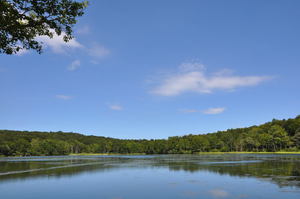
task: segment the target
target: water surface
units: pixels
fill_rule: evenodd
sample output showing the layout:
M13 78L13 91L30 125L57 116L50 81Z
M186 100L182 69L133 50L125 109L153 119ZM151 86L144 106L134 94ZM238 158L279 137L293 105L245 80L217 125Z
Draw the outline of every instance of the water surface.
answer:
M240 154L227 154L223 155L168 155L146 156L70 156L11 158L0 158L0 189L1 199L41 199L66 198L79 199L83 198L112 199L159 199L165 198L180 199L187 198L216 199L221 198L244 199L250 198L263 199L296 199L300 198L300 155Z

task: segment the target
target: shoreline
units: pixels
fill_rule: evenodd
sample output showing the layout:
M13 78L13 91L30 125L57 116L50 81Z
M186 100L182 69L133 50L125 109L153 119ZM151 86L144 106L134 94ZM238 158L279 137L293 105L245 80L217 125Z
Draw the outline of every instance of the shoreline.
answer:
M69 154L69 156L91 156L104 155L102 156L109 155L195 155L216 154L299 154L300 156L300 151L294 152L284 152L280 151L282 152L201 152L190 154L154 154L136 153L129 153L125 154L117 153L83 153L73 154Z
M292 155L300 155L300 151L292 152L285 152L282 151L278 152L201 152L189 154L190 153L182 154L156 154L136 153L128 153L124 154L120 153L79 153L75 154L75 153L64 155L53 155L49 156L45 155L33 156L6 156L0 155L0 158L19 157L45 157L66 156L131 156L146 155L144 156L153 155L217 155L236 154L272 154L285 155L283 154Z

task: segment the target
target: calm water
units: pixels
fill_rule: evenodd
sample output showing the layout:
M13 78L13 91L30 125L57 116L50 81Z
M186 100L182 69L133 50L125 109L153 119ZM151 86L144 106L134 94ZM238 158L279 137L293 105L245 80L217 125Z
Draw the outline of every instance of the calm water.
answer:
M278 199L300 199L300 155L255 155L243 154L241 155L172 155L150 156L97 156L71 157L67 156L61 157L5 158L0 158L0 199L68 199L82 199L86 198L93 199L175 199L189 198L210 199L226 198L235 199Z

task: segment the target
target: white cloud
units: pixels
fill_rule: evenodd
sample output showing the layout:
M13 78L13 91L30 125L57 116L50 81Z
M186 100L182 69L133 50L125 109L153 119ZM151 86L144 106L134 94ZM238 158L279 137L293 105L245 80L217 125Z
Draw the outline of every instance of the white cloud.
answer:
M204 114L219 114L224 112L225 110L225 108L223 107L219 107L217 108L210 108L203 111Z
M181 112L186 113L193 113L200 112L198 110L194 109L184 109L180 110Z
M100 45L96 44L95 44L90 48L88 50L88 54L93 57L98 58L103 58L109 55L110 54L110 50L109 50L106 48Z
M212 189L214 190L210 190L209 192L213 197L218 198L225 198L229 196L229 193L227 191L220 189Z
M89 56L90 58L90 62L94 64L99 64L99 59L105 58L106 57L111 54L111 51L105 47L95 42L92 44L87 46L83 45L79 42L78 42L76 38L73 38L67 42L64 41L64 36L67 34L64 32L62 32L61 35L57 35L53 29L49 29L53 34L52 38L49 37L44 35L38 36L35 39L39 42L41 42L44 48L48 48L52 50L54 53L61 54L67 54L68 51L76 49L81 49L84 54ZM79 34L87 34L91 31L89 26L84 26L82 27L76 31ZM29 52L29 50L23 49L16 53L18 55L22 55ZM77 62L76 66L72 67L72 63L71 66L67 68L70 70L74 70L78 68L80 64Z
M215 108L209 108L205 110L201 111L202 110L192 109L181 109L180 111L184 113L196 113L211 114L219 114L225 111L226 108L224 107L217 107Z
M271 78L270 76L239 76L231 74L230 70L225 70L215 73L211 75L207 75L204 70L205 69L203 65L198 63L185 63L179 66L180 69L178 73L169 75L168 77L164 78L160 84L150 92L157 95L166 96L174 96L179 95L186 92L207 93L211 93L217 90L231 91L237 88L241 87L254 86L259 84Z
M95 65L99 64L99 62L95 60L90 60L90 63Z
M179 66L179 70L183 72L188 72L192 71L205 70L205 66L203 64L196 62L185 62L187 63L183 63Z
M68 67L67 69L70 71L73 71L79 68L81 64L80 60L74 60Z
M119 105L111 105L108 107L112 110L119 111L123 110L123 107Z
M215 76L228 76L233 75L234 71L233 71L229 69L225 69L227 68L223 69L214 73Z
M73 98L72 96L64 95L60 95L62 94L54 96L59 99L65 100L69 100Z
M58 53L65 53L66 50L70 49L79 48L83 48L83 45L82 45L74 38L70 40L67 42L64 41L63 38L65 35L64 31L61 35L54 34L53 38L49 38L48 36L38 36L36 39L41 42L47 47L50 47L53 52Z

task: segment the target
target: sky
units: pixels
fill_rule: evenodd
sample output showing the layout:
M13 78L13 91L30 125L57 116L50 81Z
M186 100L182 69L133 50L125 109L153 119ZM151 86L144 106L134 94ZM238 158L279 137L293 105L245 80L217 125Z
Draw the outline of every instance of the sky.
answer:
M56 36L52 39L42 37L36 38L44 43L44 51L41 55L33 51L22 51L16 55L0 55L0 129L39 131L62 131L118 138L140 139L163 138L179 135L208 133L223 130L261 124L276 119L292 118L300 114L300 22L300 0L188 0L154 0L150 1L132 0L125 1L117 0L91 0L84 16L78 18L78 22L74 27L74 39L67 43L61 41L62 36Z

